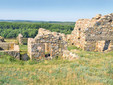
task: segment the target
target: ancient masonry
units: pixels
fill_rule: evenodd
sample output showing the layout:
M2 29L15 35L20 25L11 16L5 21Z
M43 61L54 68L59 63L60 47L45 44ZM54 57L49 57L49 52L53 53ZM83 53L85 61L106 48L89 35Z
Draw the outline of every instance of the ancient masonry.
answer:
M38 35L34 38L29 38L28 41L28 55L29 55L31 59L40 59L44 57L49 57L53 58L57 56L63 56L63 52L66 52L67 50L67 44L65 35L60 33L55 32L51 32L48 30L46 30L42 28L40 28L38 32ZM76 55L75 56L76 58Z
M73 46L74 45L83 49L83 50L90 51L98 51L102 52L105 51L109 51L113 50L113 12L112 14L104 15L106 16L101 16L101 14L99 14L95 17L94 17L91 19L79 19L76 23L75 27L71 34L72 35L67 35L68 42L69 40Z
M4 37L3 39L0 35L0 51L1 53L5 53L10 55L17 59L20 59L20 56L19 45L17 45L14 43L10 43L4 42Z
M104 15L106 16L101 16L101 14L99 14L91 19L79 19L76 23L75 27L71 34L67 35L61 33L53 32L46 30L42 28L40 28L36 37L34 38L28 38L28 55L29 55L31 59L41 59L46 57L47 58L53 58L59 56L60 56L66 59L70 59L70 60L74 58L78 58L78 56L67 50L67 41L71 43L71 44L83 49L83 50L90 51L97 51L101 52L106 51L112 51L113 49L113 12L112 14ZM14 43L10 43L4 42L4 38L0 37L0 52L4 52L10 55L16 57L14 58L20 59L20 56L19 45L17 45ZM23 34L19 34L19 35L17 38L19 42L19 44L23 44L24 39L22 35Z
M19 34L17 38L19 44L22 45L23 43L23 35L21 34Z

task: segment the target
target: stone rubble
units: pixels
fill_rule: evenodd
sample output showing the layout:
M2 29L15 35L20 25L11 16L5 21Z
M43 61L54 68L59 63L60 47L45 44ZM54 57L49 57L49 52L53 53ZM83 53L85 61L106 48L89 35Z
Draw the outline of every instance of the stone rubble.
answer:
M63 58L66 59L70 60L77 59L80 57L78 55L67 50L63 50Z

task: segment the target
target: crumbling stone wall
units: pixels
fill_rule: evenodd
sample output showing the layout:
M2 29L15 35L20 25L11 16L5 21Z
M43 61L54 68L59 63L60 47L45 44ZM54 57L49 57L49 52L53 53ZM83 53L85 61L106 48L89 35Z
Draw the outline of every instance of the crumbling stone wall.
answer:
M63 33L52 32L48 30L41 28L38 30L38 34L35 38L40 35L46 35L51 34L55 36L61 36L64 41L68 40L66 39L66 35Z
M15 45L15 43L10 43L4 42L0 42L0 52L7 54L14 57L14 58L19 59L20 59L20 52L19 45Z
M60 36L60 34L55 32L51 32L42 28L40 28L39 31L38 35L33 39L34 38L29 38L28 41L28 54L31 58L32 59L39 59L43 57L46 57L46 53L50 55L49 56L53 58L54 57L58 56L62 56L63 54L62 50L63 52L64 48L66 51L67 47L67 42L63 40L62 36Z
M0 50L13 50L14 48L14 43L1 42L0 43Z
M106 16L101 16L100 14L95 17L94 17L91 19L81 19L77 21L74 29L71 34L72 35L68 35L68 40L70 37L70 40L71 44L72 44L85 50L90 51L101 51L99 52L105 51L109 51L113 50L113 12L112 14L104 15Z

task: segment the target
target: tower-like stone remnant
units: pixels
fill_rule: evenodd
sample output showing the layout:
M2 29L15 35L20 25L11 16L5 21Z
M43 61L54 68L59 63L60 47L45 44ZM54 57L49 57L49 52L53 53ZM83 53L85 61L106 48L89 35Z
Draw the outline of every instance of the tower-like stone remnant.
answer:
M21 34L19 34L17 38L18 42L18 43L22 45L23 43L23 35Z
M102 52L105 51L109 51L113 50L113 13L111 14L110 14L103 16L100 14L96 15L96 17L94 17L91 19L80 19L76 22L75 27L71 34L72 35L68 35L68 39L71 43L71 44L81 48L87 51L98 51Z

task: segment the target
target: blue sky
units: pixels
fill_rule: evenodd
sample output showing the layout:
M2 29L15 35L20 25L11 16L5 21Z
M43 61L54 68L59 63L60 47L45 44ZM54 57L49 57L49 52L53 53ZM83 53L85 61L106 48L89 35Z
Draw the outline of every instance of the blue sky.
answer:
M75 21L80 18L91 18L95 16L96 14L100 14L104 15L106 14L113 13L113 0L0 0L0 19L23 20L36 20L53 21Z

